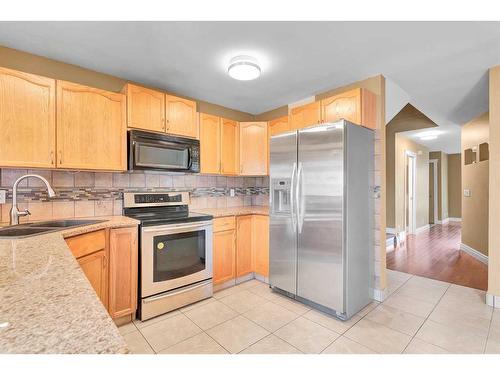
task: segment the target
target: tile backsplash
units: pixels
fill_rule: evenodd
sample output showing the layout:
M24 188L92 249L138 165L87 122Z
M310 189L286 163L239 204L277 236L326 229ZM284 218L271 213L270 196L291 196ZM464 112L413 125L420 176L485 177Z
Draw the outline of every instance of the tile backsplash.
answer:
M268 206L269 184L268 177L235 177L145 172L120 173L14 169L2 168L0 172L0 189L7 190L7 203L0 205L1 222L8 222L12 199L12 185L18 177L29 173L41 175L47 179L56 192L56 197L49 198L41 180L31 178L23 180L18 186L18 209L29 209L32 215L20 221L30 221L77 217L116 215L122 214L123 192L148 191L188 191L192 194L190 208L219 208L249 205ZM232 188L235 196L230 196Z

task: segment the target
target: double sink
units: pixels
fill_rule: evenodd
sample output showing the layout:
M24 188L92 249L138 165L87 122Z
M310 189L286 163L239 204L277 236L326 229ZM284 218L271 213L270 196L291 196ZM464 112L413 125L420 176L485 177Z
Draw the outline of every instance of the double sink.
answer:
M32 223L22 224L0 228L0 239L11 238L21 238L52 232L59 231L64 229L100 223L107 220L55 220L53 221L49 221Z

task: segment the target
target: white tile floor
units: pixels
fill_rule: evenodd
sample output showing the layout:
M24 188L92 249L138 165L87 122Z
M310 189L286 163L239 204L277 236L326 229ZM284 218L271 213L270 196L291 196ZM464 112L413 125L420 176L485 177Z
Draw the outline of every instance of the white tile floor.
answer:
M267 285L255 279L217 293L211 298L145 322L135 321L119 328L133 353L198 354L224 354L228 353L259 354L285 354L318 353L328 354L369 353L500 353L500 309L494 310L483 303L485 292L425 278L388 270L389 297L381 304L373 302L349 321L344 322L314 310L307 306L271 292Z

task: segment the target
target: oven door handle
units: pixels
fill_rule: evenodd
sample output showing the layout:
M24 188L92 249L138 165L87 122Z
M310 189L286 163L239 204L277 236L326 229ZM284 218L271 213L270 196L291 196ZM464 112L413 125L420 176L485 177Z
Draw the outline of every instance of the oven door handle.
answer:
M212 227L212 222L210 221L203 221L201 222L194 222L197 224L170 224L157 226L145 227L142 229L144 233L158 232L163 230L176 229L195 229L204 228L208 226Z

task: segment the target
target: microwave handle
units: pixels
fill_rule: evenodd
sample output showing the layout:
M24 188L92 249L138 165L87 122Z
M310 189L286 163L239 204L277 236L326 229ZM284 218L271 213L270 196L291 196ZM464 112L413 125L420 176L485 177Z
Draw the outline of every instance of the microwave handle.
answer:
M186 169L191 169L192 165L191 149L190 147L187 148L188 156L188 168Z

